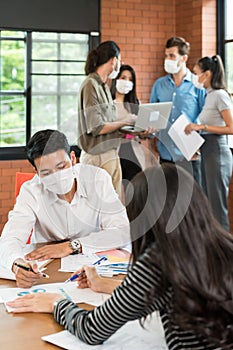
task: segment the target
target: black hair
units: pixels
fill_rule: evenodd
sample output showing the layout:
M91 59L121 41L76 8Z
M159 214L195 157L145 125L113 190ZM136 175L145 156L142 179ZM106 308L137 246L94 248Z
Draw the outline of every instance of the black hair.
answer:
M132 78L133 88L129 93L124 95L124 105L128 112L136 114L138 113L139 99L137 98L136 91L136 75L134 69L129 65L121 65L120 70L116 79L113 79L112 82L110 90L112 95L112 98L115 99L116 89L116 80L120 78L122 74L122 72L127 70L128 71L131 73Z
M162 283L159 291L153 285L148 295L147 303L151 302L151 295L156 298L165 293L168 285L172 286L174 302L173 310L168 309L170 316L182 329L190 330L218 345L222 349L232 349L233 341L233 303L232 299L233 283L233 274L230 262L233 261L233 238L230 233L226 232L214 218L208 201L202 190L190 175L184 169L165 163L158 167L151 167L135 176L126 192L127 212L130 222L133 246L132 255L134 264L139 256L149 249L149 255L148 260L152 270L156 267L160 269L162 274Z
M65 150L65 151L68 155L70 158L70 147L67 139L65 135L61 132L57 130L45 129L47 130L42 130L37 132L33 135L29 141L26 146L27 157L30 163L36 168L34 161L35 159L48 154L55 152L60 149Z
M223 63L221 58L219 55L215 55L211 57L204 57L198 60L197 64L203 73L204 72L209 71L212 73L211 76L211 80L210 84L213 89L222 89L226 90L225 74L224 69Z
M166 43L166 48L177 47L178 47L178 51L180 55L189 55L190 49L190 44L187 42L186 42L184 38L180 37L172 37L168 39Z
M96 71L97 68L102 65L109 61L109 59L114 58L114 57L118 58L120 53L120 49L117 44L113 41L106 41L102 43L96 48L91 51L90 51L87 57L86 63L85 66L85 74L87 75Z

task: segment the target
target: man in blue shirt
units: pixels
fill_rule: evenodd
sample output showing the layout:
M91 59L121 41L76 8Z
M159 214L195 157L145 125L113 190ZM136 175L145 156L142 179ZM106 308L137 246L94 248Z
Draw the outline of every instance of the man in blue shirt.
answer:
M150 103L172 101L173 103L167 128L159 132L158 141L158 149L160 157L160 162L174 162L185 168L190 172L193 172L194 177L200 184L200 159L192 160L191 163L186 160L183 155L172 140L168 134L171 124L175 122L181 114L185 114L192 123L197 123L197 118L203 107L205 98L205 89L197 89L192 82L192 74L186 65L188 58L190 47L189 43L182 38L178 37L172 37L166 42L164 69L169 74L156 80L153 86L150 99Z

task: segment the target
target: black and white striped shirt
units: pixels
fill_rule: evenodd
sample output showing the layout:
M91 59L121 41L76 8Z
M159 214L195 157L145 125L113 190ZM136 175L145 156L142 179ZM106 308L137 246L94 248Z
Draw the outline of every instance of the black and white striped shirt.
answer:
M119 287L115 289L111 297L105 303L91 311L87 311L80 308L73 303L67 300L61 300L54 309L54 316L57 322L64 326L66 329L86 343L94 345L101 344L128 321L143 318L154 311L159 310L165 333L165 336L168 348L172 350L192 349L199 350L205 349L218 350L222 348L210 344L208 341L196 336L194 332L183 330L177 325L173 321L167 311L168 307L172 307L173 302L173 295L172 288L168 287L166 292L162 296L155 298L151 304L147 305L147 297L152 285L159 286L161 283L161 271L157 268L151 266L148 260L149 252L147 252L138 260Z

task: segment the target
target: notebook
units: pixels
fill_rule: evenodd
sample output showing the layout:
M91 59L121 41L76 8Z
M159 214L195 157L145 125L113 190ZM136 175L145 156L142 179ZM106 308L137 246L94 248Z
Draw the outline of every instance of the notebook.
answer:
M122 131L126 131L130 133L136 133L141 132L145 130L149 127L153 128L157 130L165 129L167 125L172 105L172 102L161 102L157 103L148 103L139 105L139 109L138 116L136 122L134 126L125 126L121 128Z

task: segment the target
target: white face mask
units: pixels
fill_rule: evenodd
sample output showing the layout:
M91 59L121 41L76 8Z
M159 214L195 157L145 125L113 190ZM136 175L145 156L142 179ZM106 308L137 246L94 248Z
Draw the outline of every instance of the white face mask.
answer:
M199 77L198 75L192 75L192 81L194 86L199 89L203 89L204 88L204 84L205 83L201 82L198 81Z
M120 61L121 60L117 59L117 66L116 71L114 68L113 71L109 74L108 78L110 79L114 79L118 76L120 69L120 64L121 66Z
M117 79L119 80L116 80L116 90L121 94L128 94L131 90L132 92L133 86L133 82L128 80L121 79Z
M180 67L178 64L179 60L172 60L166 59L164 62L164 68L167 73L171 74L175 74L179 72L181 68L181 64Z
M44 188L56 194L64 195L70 191L73 185L74 181L73 167L71 166L68 168L64 169L51 174L44 177L39 177L41 185L42 183L44 187Z

